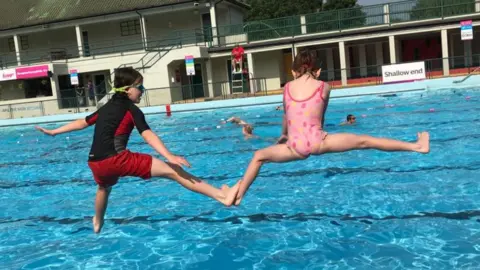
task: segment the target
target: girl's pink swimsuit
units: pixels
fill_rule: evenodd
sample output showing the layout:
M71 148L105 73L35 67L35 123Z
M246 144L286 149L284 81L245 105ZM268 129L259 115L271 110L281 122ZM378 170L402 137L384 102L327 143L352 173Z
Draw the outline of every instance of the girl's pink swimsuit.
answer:
M322 124L325 102L323 98L324 82L321 82L319 86L312 95L312 96L304 100L296 100L290 95L289 82L285 87L284 95L285 113L287 121L288 138L287 145L300 155L307 157L313 152L318 152L321 145L328 133L322 130Z

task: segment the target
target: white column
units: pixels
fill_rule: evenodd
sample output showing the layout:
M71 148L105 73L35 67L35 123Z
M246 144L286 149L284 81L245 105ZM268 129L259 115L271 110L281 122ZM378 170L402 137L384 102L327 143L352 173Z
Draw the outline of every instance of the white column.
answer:
M361 43L358 47L359 55L360 73L361 76L367 76L367 69L366 50L366 45L362 44Z
M340 40L339 45L339 52L340 60L341 76L342 86L346 86L347 84L347 78L346 65L345 46L344 42Z
M350 53L349 46L346 46L344 51L345 53L345 62L346 66L347 80L350 76L351 78L351 69L350 71L351 65L350 60L351 56Z
M145 49L149 48L148 47L147 31L146 26L146 21L144 16L142 15L140 15L140 21L141 33L144 46Z
M389 4L385 4L383 5L384 19L384 24L388 24L390 23L389 10Z
M247 56L247 61L249 76L250 79L255 78L254 65L253 55L252 53L248 53ZM249 83L250 83L250 87L251 93L255 93L257 91L256 86L257 85L255 81L254 80L250 80Z
M449 61L448 56L449 58L448 45L448 36L447 31L446 29L442 29L441 32L442 50L443 66L443 70L444 76L448 76L449 74Z
M21 64L21 60L20 49L19 39L17 35L14 35L13 40L14 38L15 51L16 53L17 63L20 67Z
M210 98L214 98L214 93L213 78L212 59L210 58L205 61L206 67L206 71L208 87L208 95Z
M393 36L389 36L389 45L390 59L390 63L392 64L396 64L396 46L395 37Z
M480 12L480 3L478 2L476 2L475 7L475 12L478 12L476 13Z
M297 56L300 50L300 48L295 46L292 46L292 62L295 60L296 54Z
M304 15L303 14L300 18L301 22L301 33L303 34L307 34L307 32L306 19Z
M334 70L335 70L333 53L333 49L331 48L327 48L326 51L327 65L328 75L328 79L330 80L334 80L334 76L335 74Z
M218 38L217 21L216 12L215 1L211 1L210 4L210 10L211 25L212 29L213 43L212 45L218 45Z
M79 57L83 57L84 56L83 49L83 38L81 29L80 25L76 25L75 27L77 42L78 49L79 55Z
M472 64L472 41L470 40L465 40L464 43L464 47L465 65L466 67L470 67Z

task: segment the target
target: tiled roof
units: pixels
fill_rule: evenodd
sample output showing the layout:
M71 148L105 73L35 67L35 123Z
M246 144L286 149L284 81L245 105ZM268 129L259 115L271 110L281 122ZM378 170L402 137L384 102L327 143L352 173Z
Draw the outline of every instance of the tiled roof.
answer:
M0 7L0 14L2 14L0 21L0 31L28 26L45 24L69 20L116 13L151 8L183 3L194 2L194 0L2 0ZM234 0L236 1L229 1L241 6L246 7L243 1Z

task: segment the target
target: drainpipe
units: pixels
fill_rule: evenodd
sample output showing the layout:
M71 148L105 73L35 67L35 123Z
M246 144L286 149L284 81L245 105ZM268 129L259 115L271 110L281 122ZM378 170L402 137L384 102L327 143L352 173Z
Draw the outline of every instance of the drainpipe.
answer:
M147 42L146 31L145 27L144 18L142 14L137 10L134 11L139 15L140 21L141 30L142 42L143 46L146 51L147 48Z

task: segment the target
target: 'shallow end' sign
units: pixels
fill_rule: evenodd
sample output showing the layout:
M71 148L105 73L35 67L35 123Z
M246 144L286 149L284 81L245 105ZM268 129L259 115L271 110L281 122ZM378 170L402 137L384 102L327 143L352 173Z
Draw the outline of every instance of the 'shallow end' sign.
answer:
M422 80L426 79L425 62L417 62L401 64L398 64L382 66L382 73L383 83L407 82L411 81Z

